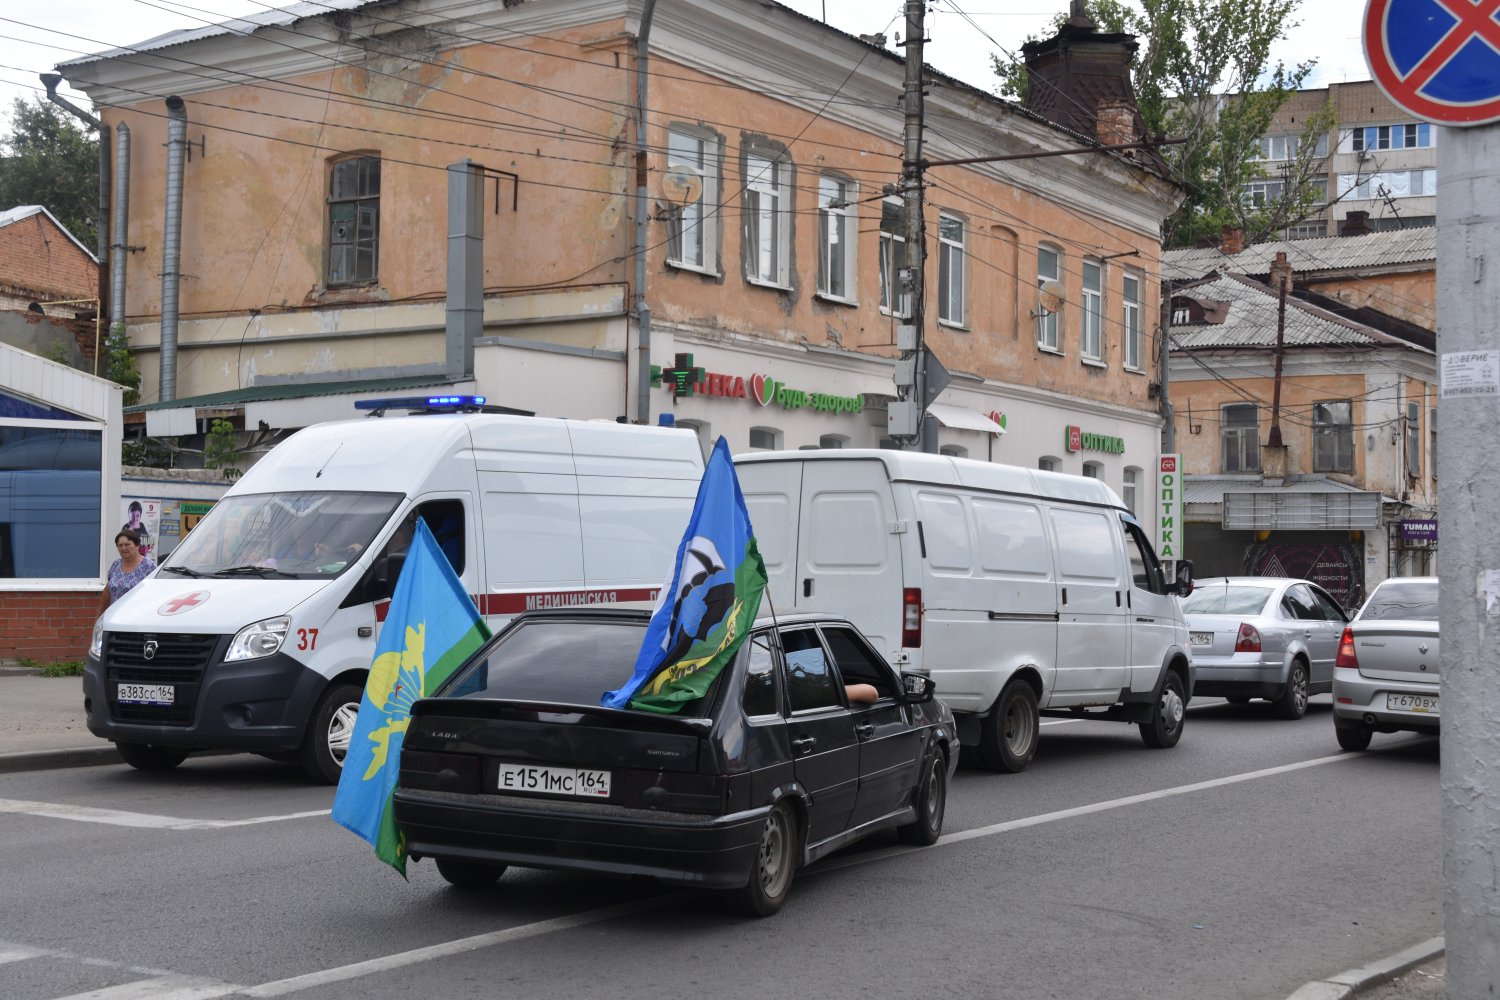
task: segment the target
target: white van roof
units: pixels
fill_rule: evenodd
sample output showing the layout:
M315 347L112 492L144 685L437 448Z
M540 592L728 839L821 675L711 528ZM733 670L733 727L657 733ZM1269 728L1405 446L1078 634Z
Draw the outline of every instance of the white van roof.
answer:
M464 454L483 470L488 453L502 458L505 472L571 473L582 476L701 480L703 463L696 437L690 430L614 423L483 413L372 417L316 424L297 432L279 444L232 487L230 495L304 490L396 492L409 495L420 490L438 464Z
M734 456L735 463L743 465L766 462L875 460L885 464L889 480L936 484L1086 503L1126 509L1118 495L1104 482L1094 478L934 454L884 449L820 449L814 450L754 452Z

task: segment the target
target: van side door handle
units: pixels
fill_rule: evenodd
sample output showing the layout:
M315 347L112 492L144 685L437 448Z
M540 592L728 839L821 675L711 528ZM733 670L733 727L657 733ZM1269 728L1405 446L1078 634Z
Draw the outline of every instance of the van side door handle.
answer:
M865 722L855 726L856 735L861 739L869 739L873 737L875 733L875 726L873 722Z
M794 750L799 753L806 753L811 751L816 745L816 739L813 737L804 737L791 740L791 745Z
M811 597L813 590L813 580L810 578L804 578L803 585L803 597Z

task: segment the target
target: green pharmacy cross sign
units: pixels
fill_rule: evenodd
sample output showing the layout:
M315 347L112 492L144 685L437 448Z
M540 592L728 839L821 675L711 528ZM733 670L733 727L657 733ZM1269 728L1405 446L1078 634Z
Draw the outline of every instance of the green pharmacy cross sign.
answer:
M691 397L695 394L695 387L704 381L704 369L694 366L694 356L690 353L679 353L674 355L674 367L662 370L653 365L652 382L665 381L672 392L674 398Z

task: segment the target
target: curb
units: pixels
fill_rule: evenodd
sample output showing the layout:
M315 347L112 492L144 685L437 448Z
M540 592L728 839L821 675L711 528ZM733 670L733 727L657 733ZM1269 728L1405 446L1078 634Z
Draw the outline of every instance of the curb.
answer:
M79 747L45 750L9 752L0 753L0 773L9 773L123 763L112 742L97 746Z
M1286 1000L1342 1000L1356 996L1365 989L1388 982L1415 967L1442 955L1445 949L1445 937L1438 936L1381 960L1316 981L1304 984Z

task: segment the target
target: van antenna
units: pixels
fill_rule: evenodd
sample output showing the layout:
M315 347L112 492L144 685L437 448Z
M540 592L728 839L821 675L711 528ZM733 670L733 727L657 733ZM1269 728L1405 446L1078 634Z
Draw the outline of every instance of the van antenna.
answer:
M320 478L324 471L342 447L343 442L340 442L318 470L315 475L315 478Z

